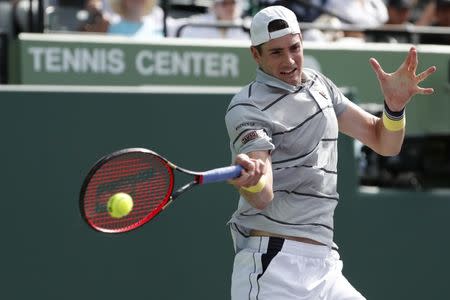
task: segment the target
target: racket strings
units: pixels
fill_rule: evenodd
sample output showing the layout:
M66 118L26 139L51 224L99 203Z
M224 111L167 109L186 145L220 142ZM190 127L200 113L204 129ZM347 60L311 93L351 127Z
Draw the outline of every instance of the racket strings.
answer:
M92 177L86 190L84 205L85 214L91 225L101 230L115 232L126 231L139 226L155 215L161 209L170 196L173 185L173 175L172 170L165 161L156 156L138 153L134 153L127 155L119 156L112 159L103 164L95 173ZM110 197L119 192L128 193L133 199L133 209L130 214L122 218L114 218L107 212L107 203Z

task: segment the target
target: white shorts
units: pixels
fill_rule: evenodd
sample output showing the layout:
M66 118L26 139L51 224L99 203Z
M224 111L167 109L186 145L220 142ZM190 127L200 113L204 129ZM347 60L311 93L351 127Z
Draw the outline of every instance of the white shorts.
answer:
M235 257L232 278L232 285L231 290L232 300L292 300L296 299L325 300L362 300L366 299L346 280L342 273L343 264L337 251L333 250L326 246L313 245L274 237L251 237L245 238L238 234L238 238L234 240L237 253Z

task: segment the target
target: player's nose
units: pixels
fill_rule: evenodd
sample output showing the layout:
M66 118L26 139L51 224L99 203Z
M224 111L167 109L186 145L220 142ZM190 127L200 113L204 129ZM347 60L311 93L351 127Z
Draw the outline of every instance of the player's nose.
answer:
M284 60L283 60L286 64L291 65L292 65L296 62L295 61L292 54L288 52L284 54Z

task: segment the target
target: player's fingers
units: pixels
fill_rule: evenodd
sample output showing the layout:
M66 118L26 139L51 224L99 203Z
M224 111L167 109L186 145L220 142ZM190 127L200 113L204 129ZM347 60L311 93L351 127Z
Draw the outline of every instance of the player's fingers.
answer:
M252 176L244 170L243 170L240 177L236 178L237 179L229 180L228 182L233 185L237 188L239 188L243 186L247 186L251 184L250 183L249 178Z
M264 173L265 169L265 163L261 160L259 159L255 161L255 173L260 174L258 175L262 175Z
M435 66L431 66L433 67L429 67L429 68L418 75L417 76L418 81L420 82L424 80L429 76L435 72L437 71L435 70L437 70Z
M421 88L419 87L417 91L418 94L429 95L434 93L434 89L432 88Z
M369 61L369 62L377 77L380 81L386 75L378 61L374 58L370 58Z
M266 173L267 169L267 164L263 162L262 161L261 168L261 173L264 174Z
M244 169L241 174L241 175L245 173L253 174L255 169L255 165L254 160L250 159L247 154L240 154L236 157L235 162L235 163L241 165Z
M417 68L418 62L417 49L416 51L415 47L411 47L411 48L408 54L407 61L407 67L408 71L415 73Z
M265 172L266 164L260 159L254 159L245 154L240 154L236 158L234 163L239 164L245 169L241 173L240 177L229 182L237 187L248 187L256 185Z
M261 177L264 173L264 167L265 165L263 161L259 159L256 159L253 161L255 166L253 173L249 174L248 180L246 182L246 186L251 186L256 185L259 181Z

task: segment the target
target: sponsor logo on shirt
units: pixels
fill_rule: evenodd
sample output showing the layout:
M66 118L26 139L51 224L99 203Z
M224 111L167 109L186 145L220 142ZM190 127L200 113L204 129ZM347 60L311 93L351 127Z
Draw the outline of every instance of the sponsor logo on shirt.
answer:
M328 99L328 98L325 92L321 90L319 91L318 91L320 95L326 99L327 101Z
M266 135L264 131L265 130L259 129L261 130L253 130L249 132L243 137L241 141L243 145L244 145L249 142L258 138L261 138L265 136Z
M255 126L255 123L253 122L245 122L240 124L236 127L236 131L244 127L251 127Z

